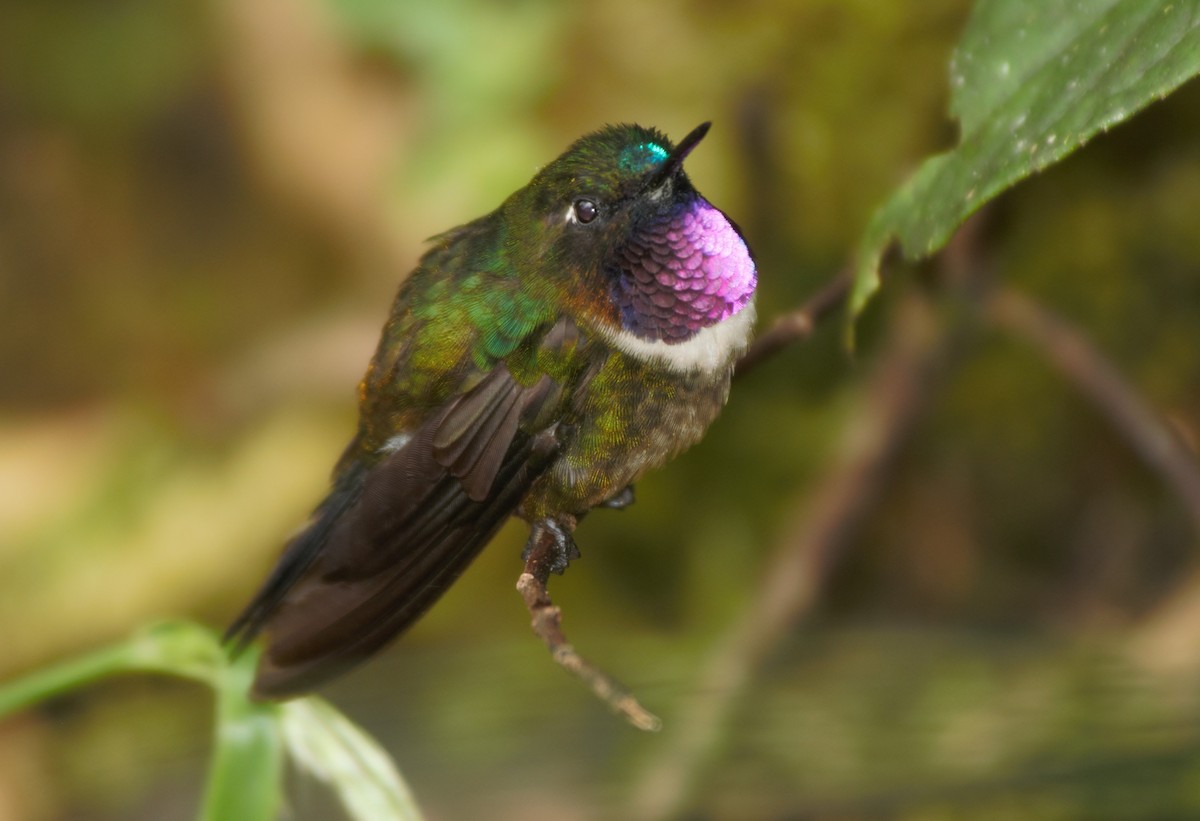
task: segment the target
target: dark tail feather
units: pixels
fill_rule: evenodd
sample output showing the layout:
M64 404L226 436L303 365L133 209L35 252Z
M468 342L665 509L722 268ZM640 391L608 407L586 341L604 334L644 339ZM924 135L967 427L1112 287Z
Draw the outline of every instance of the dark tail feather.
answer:
M321 552L335 526L345 512L359 500L367 470L359 463L355 463L340 475L331 493L314 512L313 520L289 542L281 558L252 600L225 631L223 640L231 645L230 654L236 658L255 639L292 586L302 577Z
M358 495L335 524L324 529L324 547L314 565L312 557L298 570L264 586L265 614L246 621L254 630L265 625L271 641L259 667L254 693L262 697L283 698L306 692L366 659L413 623L441 596L499 529L558 450L554 434L548 431L534 437L518 436L509 449L486 499L473 501L461 483L433 461L428 440L412 442L418 452L382 462L365 477ZM280 591L268 599L267 589ZM439 476L426 471L435 466Z

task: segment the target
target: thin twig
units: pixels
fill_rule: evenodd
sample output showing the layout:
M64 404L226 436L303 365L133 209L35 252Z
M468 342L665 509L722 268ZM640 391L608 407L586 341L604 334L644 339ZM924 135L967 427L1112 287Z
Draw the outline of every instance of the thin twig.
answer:
M769 329L758 336L738 361L735 370L735 376L743 376L791 343L804 340L812 335L819 322L838 309L845 303L851 290L853 271L852 266L847 266L833 279L797 309L778 318Z
M1157 473L1182 503L1200 529L1200 468L1195 455L1104 355L1093 347L1083 333L1045 307L1011 288L998 288L985 300L985 315L994 325L1010 332L1034 346L1107 417L1149 467Z
M583 659L567 639L561 628L561 611L550 599L547 587L552 562L553 540L541 538L533 544L526 559L524 571L518 579L517 588L532 618L533 633L543 640L557 663L584 682L600 700L638 729L653 732L661 729L661 720L644 708L630 692L605 673Z

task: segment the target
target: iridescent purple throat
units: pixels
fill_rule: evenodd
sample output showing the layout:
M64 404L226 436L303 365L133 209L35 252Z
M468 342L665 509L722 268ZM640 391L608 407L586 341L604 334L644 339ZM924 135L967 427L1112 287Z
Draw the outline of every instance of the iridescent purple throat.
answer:
M640 227L618 255L618 269L613 295L624 328L643 339L679 343L737 313L750 301L756 286L756 270L744 240L722 212L697 195L656 220Z

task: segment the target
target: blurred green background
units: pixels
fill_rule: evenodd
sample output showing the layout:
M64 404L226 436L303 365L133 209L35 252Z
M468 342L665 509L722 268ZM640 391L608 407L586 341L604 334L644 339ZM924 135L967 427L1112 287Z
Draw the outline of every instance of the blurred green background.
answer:
M224 626L253 591L286 538L316 502L354 422L354 392L395 288L431 235L489 210L579 135L607 122L638 121L678 137L704 119L716 125L688 165L696 186L740 223L758 256L763 321L799 303L841 267L873 208L926 154L952 145L955 129L945 118L947 59L968 12L966 0L599 3L365 0L10 0L0 15L0 681L116 638L153 619L181 615ZM640 484L633 509L592 515L577 534L584 557L550 587L574 642L666 720L660 736L641 735L610 716L547 658L514 591L524 526L511 525L427 618L380 659L327 689L326 695L385 744L432 819L783 818L1139 818L1200 816L1200 587L1195 520L1098 411L1029 347L982 323L932 266L889 276L850 359L835 321L737 383L729 408L702 445ZM1194 450L1200 428L1200 89L1194 83L1003 198L990 213L980 257L990 273L1078 324ZM143 678L109 682L0 724L0 819L190 819L200 798L210 741L211 694L190 684ZM715 647L757 602L773 554L819 517L830 486L872 421L874 379L916 326L938 337L942 353L882 480L794 628L738 690L712 693ZM680 788L664 775L688 741L697 703L729 697L732 713ZM323 788L298 778L288 794L296 819L335 817Z

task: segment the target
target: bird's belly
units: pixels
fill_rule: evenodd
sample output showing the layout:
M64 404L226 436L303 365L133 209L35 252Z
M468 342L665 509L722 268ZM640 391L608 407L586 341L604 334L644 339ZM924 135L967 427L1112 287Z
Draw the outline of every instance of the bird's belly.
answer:
M729 392L731 368L701 375L685 375L651 370L618 356L618 362L604 368L575 401L575 412L564 423L564 448L547 472L534 484L521 506L521 515L529 519L562 514L578 515L614 496L649 470L659 467L698 441L723 407Z

